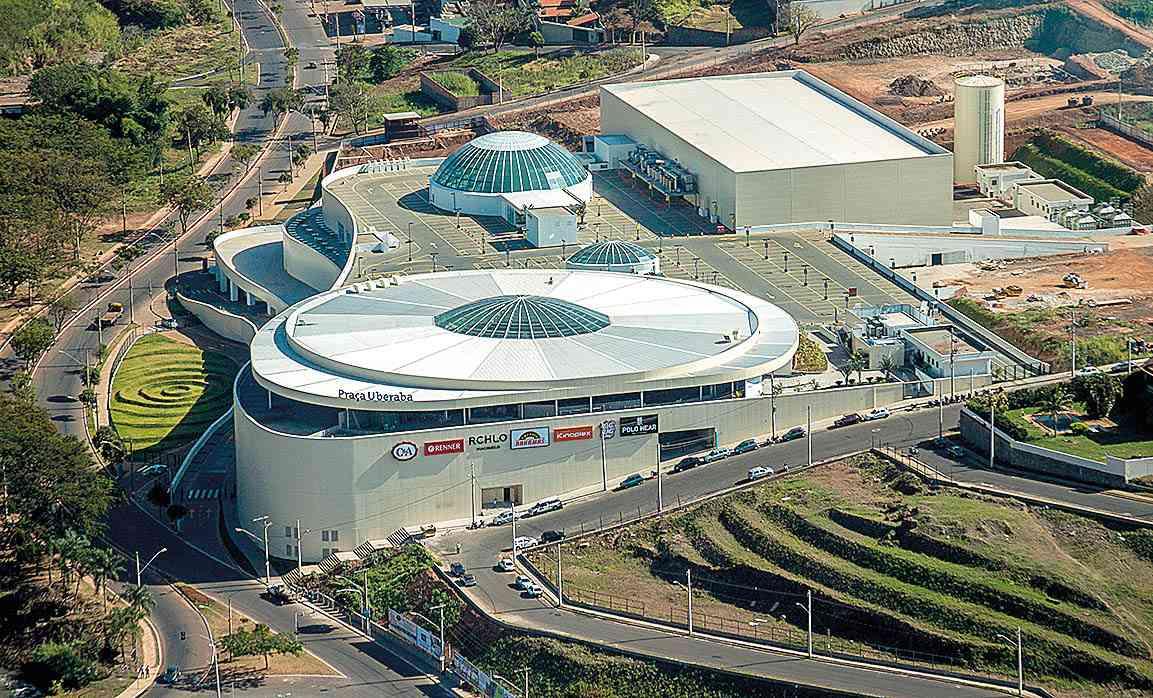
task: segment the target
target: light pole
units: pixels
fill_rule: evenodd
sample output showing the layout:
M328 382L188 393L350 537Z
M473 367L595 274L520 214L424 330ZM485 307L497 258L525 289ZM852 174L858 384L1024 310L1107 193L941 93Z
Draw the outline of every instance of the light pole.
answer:
M955 336L955 327L949 326L950 338L950 394L951 398L955 398L956 394L955 377L955 360L957 340Z
M806 611L807 619L807 654L809 658L813 658L813 645L812 622L812 599L811 590L807 590L806 594L807 598L807 602L803 604L799 602L795 602L797 606Z
M775 387L774 374L770 373L769 375L770 389L770 436L774 441L776 438L776 426L775 415L776 411L775 406Z
M263 542L265 557L265 565L266 569L265 580L266 586L270 586L270 553L268 545L268 530L272 523L268 514L252 519L253 524L263 522ZM237 527L235 531L246 534L256 539L256 535L242 527Z
M161 554L167 551L167 547L163 547L154 553L142 567L140 563L140 556L138 550L135 554L136 582L138 587L142 587L142 574L153 561Z
M989 466L992 471L995 467L995 406L996 402L994 394L990 393L989 398L989 412L990 416L989 427L990 433L989 452Z
M409 221L408 224L408 238L407 242L408 248L408 262L412 262L412 246L413 242L412 235L412 230L413 222Z
M1070 327L1071 347L1071 362L1070 377L1076 377L1077 354L1076 331L1076 316L1075 309L1070 311L1071 315Z
M607 493L607 468L606 445L606 431L611 421L605 420L599 425L600 447L602 470L602 491Z
M672 583L676 586L684 586L687 596L687 621L688 633L690 637L694 635L694 629L692 603L692 593L691 568L686 568L686 585L681 585L679 581L674 580Z
M812 455L812 437L811 414L811 406L806 406L807 420L806 442L807 444L807 455L808 465L812 466L813 462Z
M1015 645L1017 653L1017 677L1018 681L1017 688L1017 696L1023 696L1023 652L1022 635L1020 627L1017 627L1015 641L1011 638L1001 633L997 633L996 637L1001 639L1010 644Z
M439 625L438 623L440 648L439 655L440 672L443 676L446 670L445 640L444 633L444 609L447 604L441 604L431 607L427 610L432 611L434 610L439 611ZM412 610L413 614L421 617L431 625L432 621L422 614Z
M663 511L663 498L662 475L659 457L656 467L657 493L657 512L660 513Z

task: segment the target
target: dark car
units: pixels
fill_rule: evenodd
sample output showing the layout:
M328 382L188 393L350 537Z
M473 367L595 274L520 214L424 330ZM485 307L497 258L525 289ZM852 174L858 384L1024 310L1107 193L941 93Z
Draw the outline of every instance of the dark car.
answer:
M805 437L807 433L805 427L797 426L790 429L782 435L778 441L780 443L791 441Z
M565 538L565 534L563 530L548 530L541 533L539 538L542 543L549 543L561 541Z
M688 456L676 463L671 470L672 473L682 472L696 467L702 464L703 462L701 458L696 456Z
M754 439L748 439L741 442L733 448L732 455L737 455L753 451L759 447L757 441Z
M835 428L843 427L857 424L863 421L861 415L856 413L850 413L840 417L833 423L832 427Z
M620 483L619 488L622 489L626 489L643 484L645 480L644 476L638 473L635 473L628 476Z

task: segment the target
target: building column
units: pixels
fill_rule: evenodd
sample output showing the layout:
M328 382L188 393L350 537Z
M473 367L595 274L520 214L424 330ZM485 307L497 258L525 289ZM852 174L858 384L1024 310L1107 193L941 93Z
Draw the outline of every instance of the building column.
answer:
M219 291L222 293L227 293L231 282L225 274L217 267L218 272L217 277Z
M238 301L239 290L235 283L230 281L228 289L229 295L229 299L234 302Z
M255 305L257 301L253 294L249 292L245 292L246 305L250 307Z

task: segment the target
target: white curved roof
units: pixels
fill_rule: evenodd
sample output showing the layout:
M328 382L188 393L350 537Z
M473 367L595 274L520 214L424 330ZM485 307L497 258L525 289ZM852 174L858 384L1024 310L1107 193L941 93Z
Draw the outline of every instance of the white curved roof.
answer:
M628 383L635 390L648 388L645 383L696 376L718 376L717 382L765 374L789 362L799 336L795 321L775 305L746 294L698 283L607 272L559 270L473 270L402 277L400 283L349 293L347 289L321 294L286 311L261 329L252 345L253 373L266 388L307 402L348 405L342 397L364 393L389 394L377 409L420 409L403 403L429 402L586 386ZM588 311L578 331L546 331L560 317L549 313L563 310L565 327L581 309ZM477 304L484 310L483 323L461 322ZM505 314L494 319L489 307Z

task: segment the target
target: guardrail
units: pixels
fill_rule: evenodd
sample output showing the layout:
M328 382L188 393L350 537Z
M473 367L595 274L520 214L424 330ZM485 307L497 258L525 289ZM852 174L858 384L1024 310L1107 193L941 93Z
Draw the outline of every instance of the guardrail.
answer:
M205 445L223 425L227 421L231 421L234 411L234 407L230 408L214 421L198 438L186 454L180 465L169 486L170 495L174 495L172 502L179 501L181 492L179 485L194 460Z

